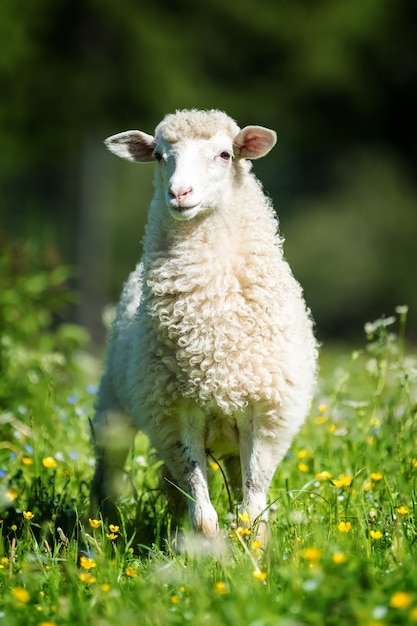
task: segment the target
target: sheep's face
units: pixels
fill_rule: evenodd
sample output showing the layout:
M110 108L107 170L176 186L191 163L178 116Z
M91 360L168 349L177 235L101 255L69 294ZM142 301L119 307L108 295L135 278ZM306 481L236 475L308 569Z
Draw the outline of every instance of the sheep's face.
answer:
M166 205L172 217L178 220L189 220L203 212L212 210L225 202L225 191L229 186L228 180L230 176L234 155L232 138L222 135L217 135L209 139L184 139L174 143L170 143L162 138L157 141L153 154L158 164L158 175L161 181Z
M231 188L233 162L243 158L250 159L260 158L269 152L276 142L276 135L274 131L258 126L249 126L233 135L221 132L209 133L203 127L199 133L186 131L174 137L162 132L154 137L140 131L128 131L108 138L105 143L112 152L121 157L133 161L141 162L156 161L158 170L157 174L165 203L170 214L176 220L190 220L202 213L212 211L228 202L228 192Z

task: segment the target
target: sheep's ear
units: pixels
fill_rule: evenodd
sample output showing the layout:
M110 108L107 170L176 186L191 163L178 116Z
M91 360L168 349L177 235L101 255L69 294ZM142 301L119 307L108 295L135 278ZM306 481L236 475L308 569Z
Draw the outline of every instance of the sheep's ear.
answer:
M129 161L140 162L148 162L154 160L153 153L156 143L155 138L141 131L133 130L116 134L107 138L104 143L109 150L114 154Z
M256 159L265 156L274 146L277 140L277 137L275 131L259 126L247 126L240 131L234 140L234 152L236 158Z

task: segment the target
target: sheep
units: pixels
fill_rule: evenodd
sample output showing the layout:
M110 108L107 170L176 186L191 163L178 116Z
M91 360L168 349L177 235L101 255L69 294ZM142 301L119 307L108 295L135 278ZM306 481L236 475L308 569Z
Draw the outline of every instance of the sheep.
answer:
M276 143L276 132L260 126L247 126L241 130L231 118L219 110L200 111L192 109L168 114L156 127L154 136L135 130L112 135L104 143L114 155L136 162L156 162L153 194L144 235L142 259L125 284L108 341L106 365L99 389L93 426L98 459L91 493L92 511L115 504L126 458L138 430L145 432L163 465L163 476L177 488L175 500L186 494L191 525L199 536L214 538L219 534L218 516L210 500L207 473L207 454L223 460L235 493L240 498L241 516L263 539L268 515L267 494L275 472L310 409L316 376L317 348L311 315L305 304L302 291L283 255L283 241L278 231L278 221L269 198L251 170L251 160L265 156Z

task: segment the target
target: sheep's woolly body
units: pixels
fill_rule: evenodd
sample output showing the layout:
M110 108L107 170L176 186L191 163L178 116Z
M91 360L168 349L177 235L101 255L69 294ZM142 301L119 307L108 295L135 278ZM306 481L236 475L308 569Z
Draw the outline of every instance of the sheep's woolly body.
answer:
M121 408L128 413L137 427L147 432L156 447L160 447L162 433L173 445L181 432L197 423L204 432L204 446L217 454L239 454L239 431L247 420L257 433L279 449L275 466L286 450L292 437L302 423L310 406L315 378L316 348L310 316L305 306L301 290L283 256L277 221L270 202L252 173L248 160L233 162L232 183L224 205L184 223L168 218L157 175L144 242L144 257L125 285L110 338L106 372L102 383L98 404L99 416L110 409ZM234 138L240 129L224 113L192 111L167 116L156 129L156 136L173 143L185 136L206 138L220 132Z

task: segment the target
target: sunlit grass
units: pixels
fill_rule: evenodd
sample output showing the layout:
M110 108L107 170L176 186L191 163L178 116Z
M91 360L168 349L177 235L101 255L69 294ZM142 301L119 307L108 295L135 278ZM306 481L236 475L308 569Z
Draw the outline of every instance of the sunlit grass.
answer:
M34 410L23 402L12 406L0 415L4 438L0 445L0 625L57 626L63 624L105 626L143 624L223 624L301 626L343 625L378 626L417 623L416 501L417 452L416 448L417 360L404 348L403 329L406 317L399 311L399 320L387 319L367 326L368 340L357 350L339 354L334 368L327 363L311 414L279 468L270 491L270 538L266 546L249 533L244 513L231 512L220 460L209 462L213 502L219 512L222 538L216 545L178 535L170 520L159 484L158 467L143 436L139 436L127 466L127 480L120 502L119 520L88 519L88 489L94 462L89 439L89 426L95 390L80 373L75 383L55 386L53 396L39 384ZM79 544L89 548L79 559Z

